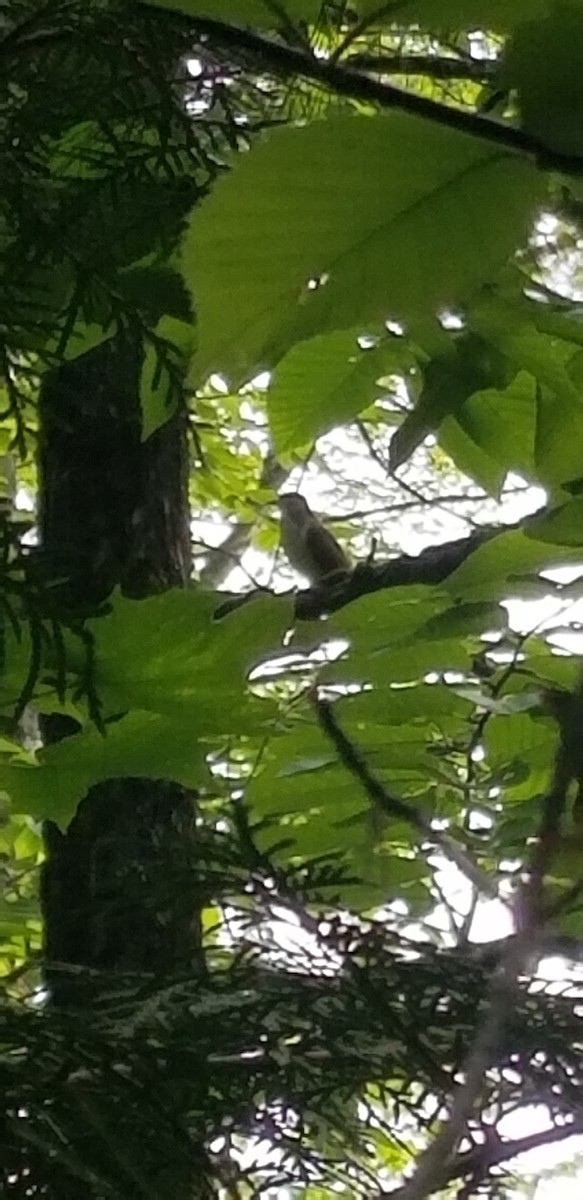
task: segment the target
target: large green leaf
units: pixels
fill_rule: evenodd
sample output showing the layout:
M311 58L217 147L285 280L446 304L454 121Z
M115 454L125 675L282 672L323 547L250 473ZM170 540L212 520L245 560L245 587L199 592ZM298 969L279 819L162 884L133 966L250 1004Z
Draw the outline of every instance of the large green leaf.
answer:
M425 641L436 642L480 632L485 628L492 628L504 620L498 605L480 602L465 602L460 592L460 600L452 604L451 599L444 587L404 586L386 592L380 591L361 597L340 613L327 627L331 636L348 639L361 652L376 656L384 650L391 650L400 645L418 644Z
M107 724L105 737L93 726L39 752L37 766L13 758L0 768L0 785L11 795L15 810L66 823L73 814L77 802L92 784L114 776L172 778L189 787L209 781L205 760L215 738L243 734L259 736L276 719L276 704L253 696L247 685L247 675L260 658L277 648L292 617L290 602L278 597L247 604L219 622L212 621L218 601L214 595L176 590L138 602L116 596L111 614L95 622L96 658L94 686L106 717L117 718Z
M259 844L278 847L276 857L281 860L337 855L354 876L367 881L367 888L350 884L335 890L344 904L377 905L428 875L428 869L423 859L414 854L415 841L412 832L401 822L388 820L386 814L375 807L336 760L335 754L317 726L302 724L271 743L262 755L259 773L248 785L247 796L253 817L269 822L258 835ZM387 783L399 776L399 765L406 778L411 775L412 742L403 747L401 730L392 728L392 757L388 769L374 758L375 748L367 739L363 747L364 753L372 752L375 769ZM386 729L375 727L376 746L384 746ZM422 755L426 750L420 730L415 743Z
M536 199L541 197L541 178L532 164L483 141L397 112L368 117L338 116L303 128L278 129L236 164L193 215L184 248L184 271L193 292L199 323L199 350L193 373L198 381L219 370L239 382L277 361L291 344L326 330L355 328L360 322L423 316L462 300L481 283L492 277L525 235Z
M347 714L352 722L357 724L365 719L369 724L372 719L383 722L383 727L393 725L402 728L413 722L439 725L452 724L459 725L469 714L471 706L446 684L421 682L409 687L384 685L380 683L372 690L343 698L340 711Z
M381 686L384 699L394 703L396 695L404 698L405 692L386 693L385 689L392 683L416 683L431 674L470 669L473 656L480 649L483 632L505 629L507 620L505 612L497 603L452 603L441 589L405 587L361 597L335 618L334 626L328 625L329 635L347 639L348 646L338 659L323 667L319 676L322 682Z
M1 785L10 794L15 812L26 813L38 819L48 817L64 827L71 819L79 801L92 785L104 780L117 777L170 778L187 787L198 787L209 784L210 776L205 760L204 745L197 743L193 721L183 712L181 719L151 712L135 711L107 727L107 736L103 737L94 726L43 750L37 766L4 765L0 772Z
M529 579L538 577L540 571L547 570L567 562L576 562L580 552L562 545L549 546L544 544L541 531L548 517L544 516L540 519L533 519L524 530L509 530L488 541L473 552L456 571L451 574L442 586L454 596L465 597L490 597L516 595ZM555 540L549 536L547 541Z
M274 383L268 393L267 402L269 418L276 452L281 455L312 442L317 436L334 426L351 420L378 397L377 381L382 376L406 370L412 365L412 356L404 339L386 334L371 346L361 347L356 339L361 330L345 331L320 336L295 347L285 356L276 369Z
M242 606L218 622L212 618L219 602L213 594L178 589L145 600L135 601L118 596L108 617L95 623L97 651L97 690L109 712L118 712L133 708L164 714L190 713L193 733L218 733L239 730L253 721L246 714L244 699L245 682L250 670L271 651L277 651L285 631L293 619L291 602L281 597L262 598Z

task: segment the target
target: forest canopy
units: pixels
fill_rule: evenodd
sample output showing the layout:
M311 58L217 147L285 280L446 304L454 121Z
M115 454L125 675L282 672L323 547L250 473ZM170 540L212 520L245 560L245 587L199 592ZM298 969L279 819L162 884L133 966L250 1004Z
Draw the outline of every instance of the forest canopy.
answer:
M580 659L583 540L583 7L574 0L329 0L13 0L0 6L1 109L0 578L0 936L4 1184L8 1196L93 1197L451 1197L527 1195L528 1150L560 1146L583 1131L582 957L583 701Z

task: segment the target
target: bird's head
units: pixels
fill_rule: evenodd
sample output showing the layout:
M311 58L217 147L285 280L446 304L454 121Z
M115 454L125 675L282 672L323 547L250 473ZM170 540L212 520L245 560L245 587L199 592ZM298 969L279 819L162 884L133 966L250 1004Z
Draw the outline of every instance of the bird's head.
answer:
M287 492L281 494L278 498L279 507L283 518L299 527L303 526L306 522L312 518L312 513L304 497L298 493Z
M280 494L278 498L279 506L283 509L299 511L306 511L308 508L307 502L301 494L296 492L286 492Z

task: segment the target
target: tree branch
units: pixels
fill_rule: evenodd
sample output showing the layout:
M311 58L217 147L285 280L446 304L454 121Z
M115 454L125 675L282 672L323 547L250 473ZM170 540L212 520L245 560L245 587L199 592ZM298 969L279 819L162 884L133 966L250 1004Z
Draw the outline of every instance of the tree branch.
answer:
M280 77L301 76L320 83L337 94L366 102L372 102L384 109L396 109L452 129L483 139L506 149L529 155L543 168L567 172L578 172L583 164L583 156L564 154L549 149L540 139L517 127L498 120L445 104L358 73L352 67L321 58L273 40L247 29L212 19L201 18L191 23L194 32L218 46L245 56L250 55L268 71Z
M297 593L295 609L297 618L303 620L312 620L338 610L362 596L386 589L403 585L424 584L434 585L443 581L459 567L471 553L493 538L521 526L517 525L484 527L472 532L469 536L441 545L428 547L416 556L403 555L385 562L358 564L350 575L332 583L323 583Z
M478 1176L483 1179L488 1170L521 1155L548 1145L552 1145L577 1135L583 1134L583 1118L578 1118L564 1125L557 1126L513 1140L502 1140L496 1134L483 1145L476 1147L457 1156L455 1160L440 1173L436 1174L433 1187L435 1191L463 1178ZM388 1200L406 1200L405 1185L385 1194Z
M363 596L398 586L421 584L434 585L442 582L459 567L474 551L494 538L512 530L524 528L525 521L514 524L483 527L463 538L436 546L429 546L416 556L402 555L380 563L369 562L359 563L351 573L333 582L325 582L297 592L295 598L295 619L310 621L339 610ZM263 588L258 591L232 595L224 593L224 602L216 609L215 618L219 619L268 590Z

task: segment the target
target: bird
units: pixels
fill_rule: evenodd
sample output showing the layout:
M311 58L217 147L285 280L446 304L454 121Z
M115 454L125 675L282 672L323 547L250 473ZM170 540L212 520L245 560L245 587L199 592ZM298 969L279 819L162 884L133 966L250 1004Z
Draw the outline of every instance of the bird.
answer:
M291 566L308 580L311 586L330 578L333 574L350 572L351 565L344 551L331 533L311 510L305 499L300 493L281 493L278 499L281 516L281 544Z

